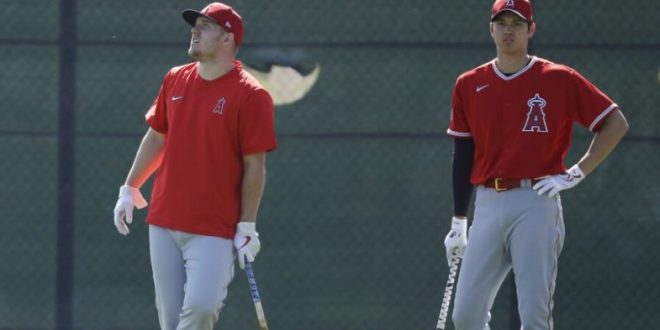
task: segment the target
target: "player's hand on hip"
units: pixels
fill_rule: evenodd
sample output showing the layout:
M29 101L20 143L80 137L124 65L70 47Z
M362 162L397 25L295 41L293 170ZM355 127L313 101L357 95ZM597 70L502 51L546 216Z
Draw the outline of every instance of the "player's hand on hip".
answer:
M114 210L114 223L119 233L126 235L129 233L129 229L127 225L132 223L133 217L133 208L136 207L139 209L146 207L148 204L138 189L127 185L122 185L119 190L119 197Z
M447 257L448 264L451 265L452 258L462 258L463 254L468 242L467 231L467 218L463 218L453 217L452 222L451 228L444 241L446 249Z
M260 250L260 243L256 229L256 224L253 222L239 222L237 226L237 231L234 240L234 246L237 250L239 266L243 270L245 266L245 259L249 262L253 262L257 254Z
M583 180L587 176L582 171L577 164L571 167L566 173L545 177L534 185L533 189L537 191L539 195L546 195L551 198L563 190L569 189L574 187Z

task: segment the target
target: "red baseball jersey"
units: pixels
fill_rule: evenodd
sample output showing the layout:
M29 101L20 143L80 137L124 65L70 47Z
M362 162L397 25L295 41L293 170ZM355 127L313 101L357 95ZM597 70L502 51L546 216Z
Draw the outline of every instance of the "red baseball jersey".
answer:
M544 59L532 57L530 63L516 73L507 76L498 69L494 60L462 74L457 80L453 91L451 117L447 134L457 138L473 138L475 145L474 163L471 175L471 183L477 185L495 178L520 179L533 178L561 173L566 170L564 162L571 140L574 120L592 131L597 131L607 115L618 107L613 101L579 73L564 65L556 64Z
M171 69L165 76L158 95L146 115L146 120L151 128L166 135L163 161L155 177L147 223L196 234L233 238L240 213L243 165L242 156L260 152L267 152L276 148L273 101L267 91L248 72L244 71L240 62L235 61L233 70L210 82L198 76L198 62L192 63Z

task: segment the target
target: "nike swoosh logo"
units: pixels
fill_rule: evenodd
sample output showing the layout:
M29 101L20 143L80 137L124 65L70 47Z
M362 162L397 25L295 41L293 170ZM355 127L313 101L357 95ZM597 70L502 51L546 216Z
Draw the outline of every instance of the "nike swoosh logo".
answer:
M576 175L578 176L570 175L569 173L568 180L569 182L573 182L572 181L580 179L583 176L579 175Z
M479 92L488 87L489 87L489 84L485 85L476 87L476 92Z
M171 99L171 101L176 101L183 98L183 96L172 96Z
M240 249L248 245L248 244L251 240L251 237L249 236L244 236L246 240L245 241L243 245L238 249Z

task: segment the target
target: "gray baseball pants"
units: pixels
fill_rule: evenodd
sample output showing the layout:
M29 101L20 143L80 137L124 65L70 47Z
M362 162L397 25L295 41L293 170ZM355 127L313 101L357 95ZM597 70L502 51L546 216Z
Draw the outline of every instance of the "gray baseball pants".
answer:
M513 269L515 276L519 313L523 330L548 330L553 328L552 313L555 284L559 256L563 245L565 233L561 202L558 194L553 198L541 196L529 187L499 192L481 186L477 188L474 219L469 230L467 247L464 254L458 281L453 314L453 322L457 330L480 330L489 329L488 323L492 306L497 293L508 272Z
M234 260L233 241L225 238L192 234L150 225L149 230L150 253L159 323L162 330L212 330L227 295L227 288L234 276Z

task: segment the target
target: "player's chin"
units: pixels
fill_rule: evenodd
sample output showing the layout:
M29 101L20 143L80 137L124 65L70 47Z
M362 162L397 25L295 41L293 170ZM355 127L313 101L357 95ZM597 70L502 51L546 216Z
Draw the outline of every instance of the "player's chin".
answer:
M517 45L512 43L503 43L500 47L501 52L508 55L514 55L518 54L522 51L524 51L524 49L523 49Z
M202 52L196 49L195 49L191 46L188 51L188 54L192 59L197 60L198 60Z

